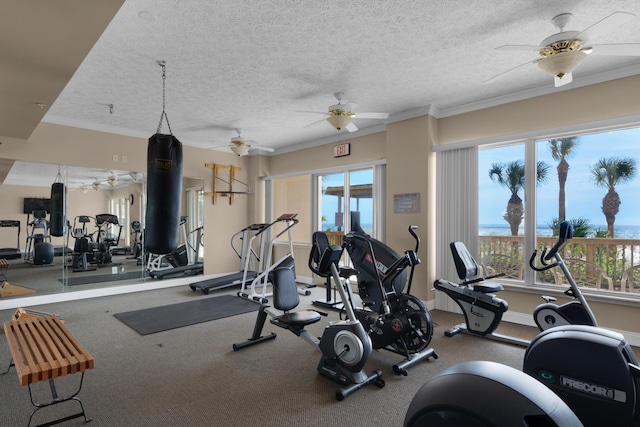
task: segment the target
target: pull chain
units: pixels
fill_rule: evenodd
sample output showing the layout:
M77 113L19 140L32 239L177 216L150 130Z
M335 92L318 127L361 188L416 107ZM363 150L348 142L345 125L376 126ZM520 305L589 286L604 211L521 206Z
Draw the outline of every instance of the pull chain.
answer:
M165 61L158 61L158 63L162 68L162 77L163 81L162 86L162 111L160 119L157 130L157 134L161 132L163 118L166 120L168 129L170 134L172 135L172 131L169 122L168 117L165 110L166 86L166 65Z

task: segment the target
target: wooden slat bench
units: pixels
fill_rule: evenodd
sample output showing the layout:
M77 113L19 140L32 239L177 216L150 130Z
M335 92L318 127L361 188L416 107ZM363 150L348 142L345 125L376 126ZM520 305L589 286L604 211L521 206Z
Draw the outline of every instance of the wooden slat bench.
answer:
M42 425L48 426L83 416L86 421L91 421L86 415L81 401L76 397L81 389L85 370L94 369L94 359L87 351L66 328L64 323L54 315L47 316L22 316L16 320L4 322L4 329L12 358L10 366L15 366L21 386L28 385L32 404L36 407L29 419L29 426L35 413L42 408L71 400L79 401L81 412ZM82 373L79 386L71 396L62 398L57 395L54 379L78 372ZM41 381L48 381L51 389L52 399L50 403L35 403L31 391L31 385Z

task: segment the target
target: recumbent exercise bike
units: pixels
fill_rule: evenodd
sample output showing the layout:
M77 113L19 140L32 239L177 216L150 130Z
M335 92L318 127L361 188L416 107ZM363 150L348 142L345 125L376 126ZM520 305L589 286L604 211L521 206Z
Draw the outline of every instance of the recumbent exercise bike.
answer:
M323 354L316 369L319 373L345 386L336 391L336 399L340 401L366 385L373 384L382 389L385 384L380 370L375 371L369 376L363 370L372 351L372 343L362 324L358 321L348 300L342 281L355 273L354 270L338 268L338 262L344 249L336 245L325 248L320 254L315 246L311 254L318 253L317 264L313 264L313 272L322 277L332 277L335 282L349 319L331 322L325 328L321 337L317 338L306 331L304 327L320 321L322 314L314 310L291 311L299 305L299 297L293 268L279 267L271 272L271 280L273 287L273 307L280 312L275 311L263 302L259 310L252 335L247 341L233 345L233 351L276 338L276 333L272 332L267 335L261 335L268 314L271 318L270 322L279 327L289 330L309 343Z
M362 302L362 307L354 310L356 316L368 332L374 349L384 349L406 357L400 363L393 365L394 373L406 376L408 368L420 361L439 358L433 348L428 348L433 332L433 324L430 313L421 300L410 294L415 266L419 264L418 252L420 241L415 231L417 226L410 225L407 229L415 241L415 249L406 251L402 257L383 243L367 235L360 228L344 236L343 246L348 252L357 276L358 293ZM351 287L347 286L350 305L355 306ZM410 267L408 276L406 267Z
M434 281L434 288L445 293L455 301L463 312L465 321L445 331L446 336L451 337L461 332L527 347L530 341L494 333L508 307L508 302L494 294L504 289L500 283L487 281L503 275L479 276L480 268L464 244L458 241L450 244L457 273L462 282L458 284L442 279ZM560 266L570 285L565 294L573 299L561 305L554 304L555 298L548 296L541 296L546 301L535 308L533 314L534 320L541 331L557 326L573 324L597 326L597 321L587 302L565 264L560 254L565 245L573 236L573 226L566 221L560 224L558 240L550 250L544 249L539 256L542 267L538 267L535 263L538 253L535 249L529 261L530 266L538 272ZM553 264L548 262L555 258Z

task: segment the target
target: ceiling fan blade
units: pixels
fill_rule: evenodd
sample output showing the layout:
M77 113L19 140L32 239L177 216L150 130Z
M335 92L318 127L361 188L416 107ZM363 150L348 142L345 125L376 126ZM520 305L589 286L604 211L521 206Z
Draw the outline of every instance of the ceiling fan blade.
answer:
M604 33L612 30L636 17L634 14L626 12L615 12L592 25L576 35L574 38L581 40L586 43L599 33Z
M484 84L490 84L500 79L506 75L520 68L528 65L534 62L535 62L535 60L533 61L528 61L513 68L507 70L501 73L496 75L488 80L484 81Z
M359 118L378 119L387 119L389 115L387 114L389 113L377 113L366 112L362 113L355 113L355 118Z
M326 119L324 118L319 120L318 120L308 124L303 127L305 128L310 127L326 121ZM327 113L326 115L328 115Z
M251 145L250 148L252 149L269 152L274 152L275 150L274 148L270 147L263 146L259 145Z
M354 132L358 130L357 126L352 122L345 127L346 130L350 132Z
M640 43L630 43L626 44L609 44L595 45L589 46L592 50L592 54L599 55L624 56L640 56Z
M555 87L559 87L563 86L572 82L572 73L567 73L561 78L557 76L554 76L554 83Z
M326 112L310 111L304 111L298 110L297 113L310 113L317 114L328 115L330 114Z
M495 50L509 50L528 51L534 51L538 52L541 48L541 46L527 45L505 45L497 47L496 46Z

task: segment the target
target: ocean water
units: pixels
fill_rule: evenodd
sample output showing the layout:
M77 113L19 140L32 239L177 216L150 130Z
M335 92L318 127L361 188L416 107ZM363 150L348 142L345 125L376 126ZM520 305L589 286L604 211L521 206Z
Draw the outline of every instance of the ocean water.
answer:
M511 235L509 224L479 224L479 234L482 236L507 236ZM616 238L625 239L640 239L640 226L619 225L615 225L614 229ZM547 224L538 224L537 229L537 235L542 236L552 236L552 230ZM591 227L594 231L598 229L603 230L607 229L607 225L596 225ZM523 235L525 230L521 227L519 230L519 235Z
M479 235L484 236L510 236L511 234L509 225L505 222L504 224L479 224ZM615 230L616 238L625 239L640 239L640 225L636 226L624 225L615 225ZM539 224L537 227L537 235L542 236L552 236L552 231L548 225L544 224ZM323 231L329 230L336 231L334 224L330 223L323 223ZM596 225L591 227L594 231L598 229L603 230L607 229L606 225ZM373 229L371 224L362 224L362 228L369 232ZM519 235L524 235L524 229L521 227L519 231Z

